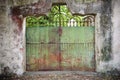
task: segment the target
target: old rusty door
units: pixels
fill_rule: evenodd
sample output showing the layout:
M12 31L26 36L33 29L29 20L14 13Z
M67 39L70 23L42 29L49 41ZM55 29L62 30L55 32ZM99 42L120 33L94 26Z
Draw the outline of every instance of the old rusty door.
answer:
M62 60L62 69L65 70L79 70L90 71L94 71L94 62L95 64L94 59L94 27L90 26L92 27L87 27L83 26L79 27L75 26L77 27L64 27L62 28L63 32L61 36L61 43L60 41Z
M26 29L27 33L26 35L27 39L27 46L26 44L27 48L26 50L27 54L27 70L33 71L44 70L58 70L59 66L59 46L58 42L59 40L59 35L57 33L58 28L56 27L30 27Z
M81 16L77 15L72 15L67 8L68 7L64 5L57 5L52 8L49 16L47 16L47 18L43 16L40 18L40 22L38 22L39 26L37 27L27 27L26 30L26 41L27 65L27 70L30 71L52 70L71 70L90 71L94 71L95 69L95 55L94 51L95 47L94 36L95 29L94 24L94 15L85 15ZM41 22L43 18L48 21L43 24L44 22L41 23ZM51 13L53 9L55 11L54 14ZM53 20L47 20L52 17Z

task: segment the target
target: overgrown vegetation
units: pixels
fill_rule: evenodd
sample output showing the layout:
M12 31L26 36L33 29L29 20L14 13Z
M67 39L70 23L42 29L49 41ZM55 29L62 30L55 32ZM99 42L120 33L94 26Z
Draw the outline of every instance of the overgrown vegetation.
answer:
M60 25L60 23L61 23L62 26L64 23L64 27L65 26L69 25L67 24L71 19L75 19L73 20L78 21L80 19L82 19L82 16L73 16L69 10L68 9L66 5L59 5L61 6L56 5L54 6L53 6L48 14L44 16L34 17L36 16L28 16L26 22L27 22L26 26L29 27L34 27L43 26L41 27L49 26L53 26L51 27ZM60 22L61 21L61 20L65 22L65 23Z

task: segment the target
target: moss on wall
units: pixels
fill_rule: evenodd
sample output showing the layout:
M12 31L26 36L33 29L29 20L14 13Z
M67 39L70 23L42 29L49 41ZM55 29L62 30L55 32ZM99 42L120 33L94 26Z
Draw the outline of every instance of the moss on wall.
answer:
M111 42L112 38L111 32L112 30L111 29L112 25L112 21L111 17L112 13L112 7L111 9L112 5L111 7L112 1L110 0L103 0L104 2L102 7L101 16L101 26L102 34L104 38L104 45L102 49L101 48L102 56L102 60L105 61L109 61L111 59L112 47L111 49L112 43L111 44L112 40Z

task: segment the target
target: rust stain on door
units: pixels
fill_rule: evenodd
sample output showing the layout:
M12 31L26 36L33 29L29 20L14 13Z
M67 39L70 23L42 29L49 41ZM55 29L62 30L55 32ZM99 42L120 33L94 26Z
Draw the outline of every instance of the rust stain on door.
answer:
M29 27L31 28L27 28L27 64L27 70L63 70L94 70L94 62L93 64L94 58L94 27L73 27L71 28L67 27L62 27L62 30L63 32L61 36L59 36L58 32L57 32L59 28L55 27L57 28L40 27L36 28L37 27ZM38 36L35 36L36 35Z

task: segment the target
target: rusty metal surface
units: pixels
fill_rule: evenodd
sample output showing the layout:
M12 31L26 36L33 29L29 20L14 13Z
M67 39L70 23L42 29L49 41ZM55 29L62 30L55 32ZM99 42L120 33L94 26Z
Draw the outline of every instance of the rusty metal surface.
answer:
M40 27L36 28L30 27L31 28L27 28L27 64L27 69L30 70L93 70L94 68L94 32L94 27L70 27L72 28L66 27L62 27L62 33L60 37L58 34L58 32L59 28L53 28L55 27L50 28L44 27ZM35 36L36 35L38 36Z
M55 69L59 68L59 43L58 45L59 38L57 32L57 28L51 27L50 28L44 27L29 27L31 28L27 28L26 32L27 30L26 38L27 36L27 52L26 50L27 54L27 70L46 70Z
M92 27L76 27L68 28L70 27L65 27L61 28L63 29L63 32L61 38L61 45L60 43L61 48L62 62L62 66L63 70L81 70L86 71L84 70L89 71L94 70L94 62L95 64L94 55L94 27L90 26Z

